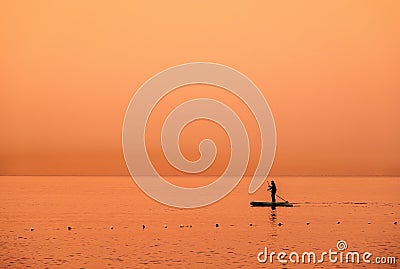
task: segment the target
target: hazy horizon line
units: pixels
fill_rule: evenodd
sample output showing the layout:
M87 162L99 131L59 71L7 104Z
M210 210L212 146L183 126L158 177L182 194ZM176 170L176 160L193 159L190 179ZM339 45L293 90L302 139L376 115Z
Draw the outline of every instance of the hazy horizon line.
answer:
M276 174L272 175L269 175L265 177L399 177L400 175L395 175L391 174L387 175L381 174L283 174L281 175ZM126 177L126 176L130 177L132 175L126 174L4 174L0 174L0 177L7 176L67 176L77 176L88 177L92 176L111 177L115 176L116 177ZM171 177L169 176L180 177L187 177L191 176L196 177L215 177L220 175L178 175L171 174L167 175L160 175L164 177L164 176ZM245 177L250 177L254 175L242 175ZM153 176L151 175L138 175L141 176ZM232 178L239 175L231 175Z

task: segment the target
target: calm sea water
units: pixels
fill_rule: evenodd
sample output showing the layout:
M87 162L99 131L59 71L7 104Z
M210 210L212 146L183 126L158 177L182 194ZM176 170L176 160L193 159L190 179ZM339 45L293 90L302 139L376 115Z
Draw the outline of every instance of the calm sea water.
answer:
M265 200L270 199L264 187L252 196L248 194L249 179L245 178L233 192L220 202L200 209L175 209L157 203L140 191L130 177L0 177L0 268L199 268L397 268L400 261L400 178L380 178L276 177L279 195L296 204L293 208L252 208L248 205L251 200ZM321 253L330 249L337 251L337 240L346 240L347 248L342 254L349 251L372 252L371 261L378 257L397 257L396 264L389 265L360 263L361 264L331 263L326 256L323 263L313 264L279 263L276 258L273 263L260 263L257 259L257 254L267 248L269 252L301 253L313 251L319 260Z

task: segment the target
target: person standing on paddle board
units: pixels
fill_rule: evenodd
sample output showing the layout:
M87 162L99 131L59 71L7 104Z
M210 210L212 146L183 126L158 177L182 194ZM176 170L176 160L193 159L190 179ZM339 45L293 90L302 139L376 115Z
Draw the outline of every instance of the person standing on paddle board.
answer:
M271 181L271 185L268 185L268 189L266 190L271 191L272 204L273 203L277 202L276 201L275 197L277 190L277 188L274 181L274 180Z

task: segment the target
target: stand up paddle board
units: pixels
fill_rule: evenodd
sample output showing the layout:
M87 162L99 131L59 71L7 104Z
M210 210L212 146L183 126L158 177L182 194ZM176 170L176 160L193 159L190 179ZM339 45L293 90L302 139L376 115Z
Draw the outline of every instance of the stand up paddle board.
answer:
M263 201L251 201L250 204L253 207L293 207L293 204L289 203L288 201L284 202L275 202L275 203Z

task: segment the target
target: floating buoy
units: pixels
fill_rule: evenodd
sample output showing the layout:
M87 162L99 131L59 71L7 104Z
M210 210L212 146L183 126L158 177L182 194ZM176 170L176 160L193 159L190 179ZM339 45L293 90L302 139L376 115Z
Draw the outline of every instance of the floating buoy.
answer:
M371 222L368 222L368 224L371 224Z
M110 226L110 229L113 230L115 228L112 226Z
M167 228L167 225L164 225L164 228Z
M72 230L72 227L70 226L67 227L68 230Z
M216 225L215 223L216 228L220 227L219 226L218 222Z
M282 223L278 223L278 226L282 226L283 224Z
M397 221L395 221L394 224L397 225Z
M30 231L34 231L34 228L32 227L31 226Z
M248 225L251 227L254 225L251 223Z
M311 222L306 222L307 225L311 224L309 223Z
M145 225L142 225L142 226L143 231L146 227Z
M191 225L188 227L192 228L192 225Z
M340 224L342 222L338 221L337 224Z
M180 228L183 228L185 226L182 224L180 224Z

